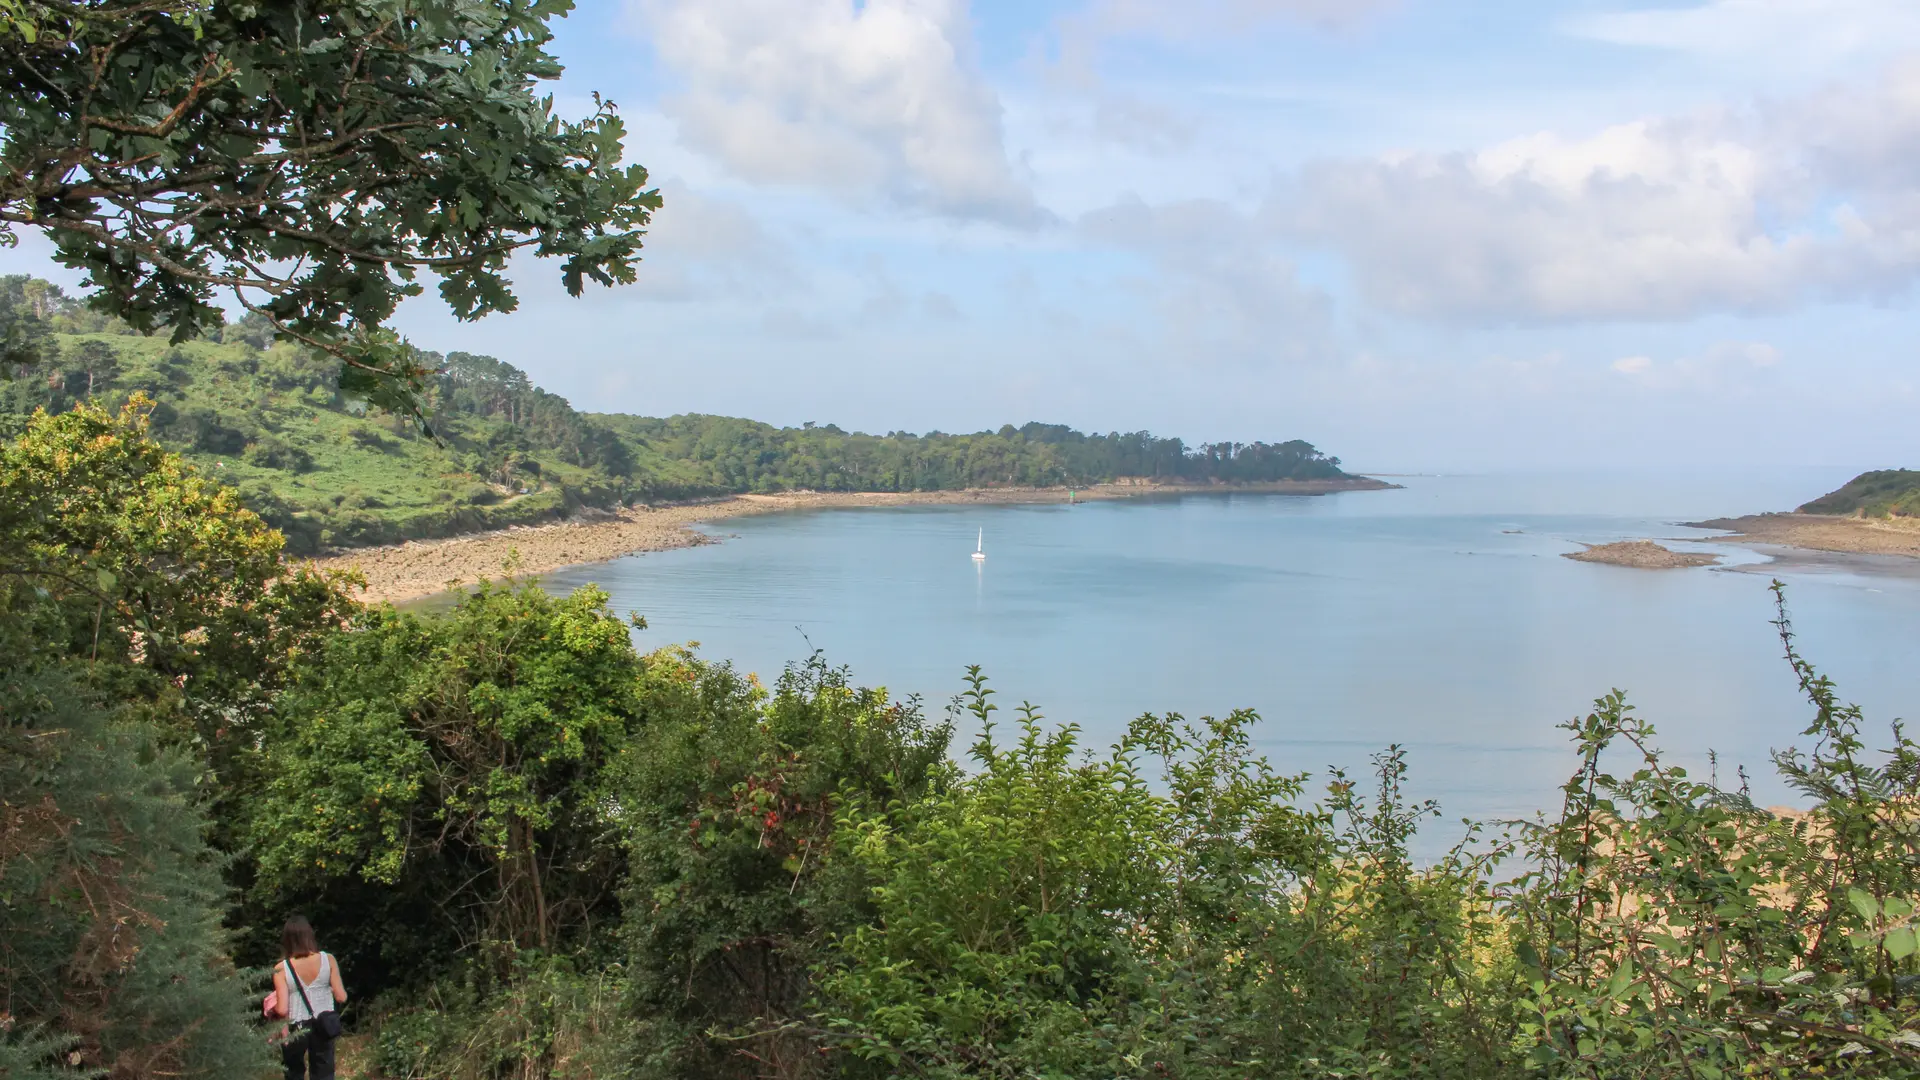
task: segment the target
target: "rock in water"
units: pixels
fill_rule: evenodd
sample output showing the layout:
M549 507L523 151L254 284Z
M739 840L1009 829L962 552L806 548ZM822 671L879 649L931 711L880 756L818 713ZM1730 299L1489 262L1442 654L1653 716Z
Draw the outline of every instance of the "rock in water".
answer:
M1584 551L1565 553L1564 557L1575 560L1646 569L1667 569L1715 565L1720 560L1718 556L1707 554L1675 552L1649 540L1635 540L1588 546Z

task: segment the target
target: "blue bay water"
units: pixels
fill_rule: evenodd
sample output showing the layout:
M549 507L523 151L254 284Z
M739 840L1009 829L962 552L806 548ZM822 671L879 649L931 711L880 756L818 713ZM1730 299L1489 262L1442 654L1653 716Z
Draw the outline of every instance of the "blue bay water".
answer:
M1289 771L1364 770L1370 755L1393 743L1409 749L1411 795L1438 800L1447 819L1512 817L1552 806L1573 759L1557 726L1611 688L1625 689L1675 759L1703 771L1713 750L1724 783L1744 764L1762 801L1792 801L1770 772L1768 750L1796 743L1808 717L1771 625L1770 573L1695 569L1654 572L1561 559L1580 542L1710 537L1674 522L1796 504L1847 479L1846 469L1779 474L1396 477L1405 490L1302 497L1210 495L1059 505L837 510L722 520L723 545L638 556L551 573L543 584L559 592L593 581L611 592L614 610L644 614L643 648L697 640L702 655L769 676L816 648L867 684L922 696L935 713L961 688L965 664L983 665L1006 723L1021 700L1033 701L1051 721L1080 724L1086 744L1103 749L1141 712L1179 711L1191 717L1255 708L1262 751ZM1848 569L1760 567L1786 579L1800 644L1881 730L1920 701L1920 577ZM1766 556L1741 546L1670 542L1670 547L1715 551L1734 564L1766 563ZM1438 822L1422 847L1446 846L1459 828ZM983 528L989 557L982 566L968 558Z

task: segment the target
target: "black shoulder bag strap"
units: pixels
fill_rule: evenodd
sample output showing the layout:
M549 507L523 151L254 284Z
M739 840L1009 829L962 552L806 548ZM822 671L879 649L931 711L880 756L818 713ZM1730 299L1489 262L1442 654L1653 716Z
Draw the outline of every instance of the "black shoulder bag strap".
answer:
M293 984L309 1013L310 1018L307 1023L310 1029L317 1030L327 1038L337 1038L340 1033L340 1025L337 1015L331 1009L325 1016L332 1018L330 1023L323 1018L323 1014L315 1012L303 984L289 960L284 961L289 982Z

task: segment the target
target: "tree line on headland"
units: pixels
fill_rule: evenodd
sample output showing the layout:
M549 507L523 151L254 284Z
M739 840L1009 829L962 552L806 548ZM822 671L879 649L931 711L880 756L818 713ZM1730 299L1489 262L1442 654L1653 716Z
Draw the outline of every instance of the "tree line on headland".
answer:
M568 5L497 0L304 0L277 4L0 0L0 238L39 229L96 290L82 309L30 279L8 281L0 345L8 428L0 442L0 1076L8 1080L229 1080L274 1072L259 1004L281 919L305 911L347 971L359 1075L444 1080L751 1077L1530 1078L1910 1077L1920 1070L1920 748L1897 724L1879 737L1799 652L1780 596L1779 636L1808 707L1807 746L1773 758L1805 809L1778 813L1671 764L1619 692L1565 726L1578 762L1557 807L1530 821L1473 825L1446 858L1418 864L1410 841L1438 809L1407 795L1401 751L1384 747L1371 777L1313 777L1254 753L1255 716L1142 715L1113 748L1090 748L1025 705L1007 722L978 670L942 716L806 657L770 683L680 648L642 655L601 591L484 586L440 614L357 603L351 577L285 558L290 545L366 542L406 530L506 523L587 501L802 484L1000 483L1120 475L1241 480L1338 468L1304 446L1210 449L1049 429L916 438L583 417L497 360L422 354L385 325L426 272L460 318L513 309L507 259L521 249L558 259L567 290L629 282L657 195L625 153L611 102L568 122L533 88L559 74L548 23ZM216 301L224 291L249 314L230 323Z
M285 533L294 553L436 536L545 520L578 508L792 490L905 492L1010 486L1084 486L1128 477L1155 483L1236 484L1344 478L1338 462L1305 441L1188 444L1144 432L1095 434L1039 423L969 434L849 433L831 424L785 428L725 416L684 415L667 418L582 414L512 365L485 355L421 353L420 423L367 405L338 387L338 362L309 348L274 340L274 329L258 315L211 327L202 340L173 344L136 334L123 322L83 306L48 282L15 275L0 280L0 326L10 380L0 383L0 426L16 432L35 408L61 411L85 400L116 408L136 392L152 399L154 437L238 488L245 503Z

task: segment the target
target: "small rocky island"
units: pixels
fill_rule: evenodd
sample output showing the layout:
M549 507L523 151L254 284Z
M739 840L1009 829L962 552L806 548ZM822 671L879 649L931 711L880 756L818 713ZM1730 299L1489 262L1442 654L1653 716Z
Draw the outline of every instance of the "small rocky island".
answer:
M1645 569L1669 569L1715 565L1720 560L1718 556L1708 554L1676 552L1649 540L1635 540L1587 546L1584 551L1565 553L1564 557L1574 560Z

